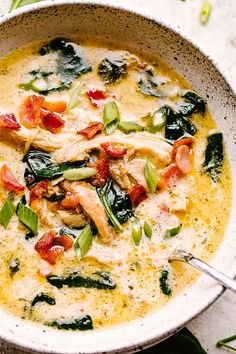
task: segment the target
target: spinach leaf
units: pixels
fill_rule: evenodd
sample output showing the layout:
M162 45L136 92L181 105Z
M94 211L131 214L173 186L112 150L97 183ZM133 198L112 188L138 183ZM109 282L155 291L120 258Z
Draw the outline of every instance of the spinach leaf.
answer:
M45 152L38 150L30 150L24 157L23 162L26 162L32 171L37 177L50 179L54 179L63 175L63 172L69 169L74 168L83 167L86 165L87 161L81 161L69 163L64 163L57 165L53 164L51 160L51 155Z
M50 53L55 52L57 53L57 56L55 72L49 72L41 70L42 69L32 71L29 73L33 78L27 83L19 85L20 87L26 90L32 90L36 92L41 94L46 95L51 92L55 91L59 91L66 90L70 88L74 80L80 76L92 70L91 65L87 61L83 59L81 55L80 48L77 44L70 42L63 38L58 38L53 40L46 45L41 48L39 52L40 56L44 56ZM57 75L60 82L60 85L51 82L56 80L51 80L52 75Z
M184 328L171 337L157 345L151 348L147 349L142 352L145 354L157 354L155 353L162 354L207 354L207 353L203 348L198 340L187 328Z
M164 294L168 296L171 295L172 291L169 283L169 271L167 270L162 270L159 278L160 286L161 289L163 293Z
M82 330L80 331L88 330L92 330L93 328L93 323L92 319L90 315L87 315L76 319L68 320L56 320L52 322L47 324L48 326L55 327L58 329L69 330Z
M203 168L205 172L206 173L210 176L213 181L216 182L219 180L219 175L221 172L223 164L224 156L223 141L223 137L222 133L215 133L207 137L207 146L205 152L205 160L203 164Z
M127 64L124 60L118 59L112 59L104 58L98 67L98 74L106 84L113 84L118 83L121 79L127 75Z
M55 305L56 303L55 299L46 294L41 292L42 293L37 294L35 298L33 300L31 304L32 307L36 305L37 303L44 302L50 305Z
M26 167L24 174L24 178L26 182L26 186L31 189L32 188L39 182L41 181L41 178L37 177L34 173L27 168Z
M133 216L132 204L128 195L120 189L119 190L118 186L113 183L110 179L102 189L98 189L97 188L98 194L102 191L104 194L112 211L112 212L121 224L126 222L127 220Z
M25 240L27 241L35 237L36 235L31 231L25 234Z
M159 87L162 84L166 82L161 78L156 77L158 76L154 76L153 72L150 70L146 70L148 71L144 71L141 78L138 83L139 88L140 92L148 96L152 96L158 98L159 98L162 96L160 92Z
M162 109L165 108L166 121L165 134L165 138L171 140L176 140L187 134L194 135L197 131L196 127L195 126L187 117L173 111L170 107L166 106L163 106Z
M96 275L98 279L94 278L82 277L84 276L78 275L70 275L67 277L52 275L47 277L47 281L53 286L57 287L59 289L63 287L63 286L67 286L70 288L84 287L85 288L92 288L108 290L112 290L116 288L116 284L111 277L109 273L102 271L104 272L95 272L94 275Z
M190 103L193 107L192 106L192 110L190 110L188 114L193 114L191 113L197 112L203 114L204 114L206 109L206 105L204 99L199 95L193 91L187 91L183 96L183 98L185 98L187 102L191 102Z
M195 110L195 105L191 103L183 102L185 103L181 103L178 108L178 113L184 116L189 116L193 114Z
M9 263L9 268L11 277L19 271L20 267L20 262L18 258L14 258L16 259L12 259Z
M73 231L74 230L66 226L63 226L59 231L59 235L66 235L70 236L75 239L77 238L77 236L75 232Z
M185 99L184 103L179 104L178 113L181 115L185 116L189 116L193 114L193 113L197 113L204 114L205 112L206 107L205 102L201 96L200 96L196 93L192 91L187 91L182 97Z

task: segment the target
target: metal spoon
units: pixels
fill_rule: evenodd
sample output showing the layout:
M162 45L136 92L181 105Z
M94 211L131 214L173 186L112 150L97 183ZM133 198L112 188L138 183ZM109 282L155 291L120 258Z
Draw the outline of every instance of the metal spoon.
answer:
M202 272L207 274L219 282L223 287L227 288L236 293L236 281L235 281L214 268L201 260L195 257L190 253L186 252L182 247L183 246L178 246L172 253L168 258L169 263L170 262L177 261L181 261L191 265Z

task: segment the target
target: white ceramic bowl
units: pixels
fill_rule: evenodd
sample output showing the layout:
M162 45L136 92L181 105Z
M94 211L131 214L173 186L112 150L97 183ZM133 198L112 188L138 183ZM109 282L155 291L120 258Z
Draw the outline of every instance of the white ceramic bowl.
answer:
M124 9L99 4L89 0L85 2L60 0L42 2L16 11L9 15L2 17L0 21L0 56L4 55L10 51L37 39L51 36L66 36L78 34L97 36L121 41L126 45L152 53L157 53L186 79L202 96L207 98L208 105L216 120L221 131L223 131L233 174L234 192L232 215L222 243L211 264L230 276L236 276L236 218L232 216L236 214L235 196L236 176L236 101L235 96L224 77L208 57L181 35L163 23ZM116 327L88 332L62 332L18 319L0 310L0 337L14 345L32 351L54 353L85 353L132 352L152 345L171 335L200 313L216 300L223 290L221 286L206 276L201 276L195 284L176 297L160 310L145 317Z

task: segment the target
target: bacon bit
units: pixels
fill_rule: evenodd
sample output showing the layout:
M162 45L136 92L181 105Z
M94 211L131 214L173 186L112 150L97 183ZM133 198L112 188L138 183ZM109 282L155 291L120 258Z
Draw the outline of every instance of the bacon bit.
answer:
M62 200L60 204L60 208L61 207L65 209L75 209L79 206L80 202L79 197L77 194L73 194L67 191L65 199Z
M56 236L56 235L55 231L50 230L43 235L41 239L37 242L35 246L35 250L39 253L40 257L52 265L54 265L55 264L57 259L62 255L64 251L64 247L58 246L54 246L53 243Z
M48 111L53 112L59 113L63 113L65 112L67 107L67 103L64 101L60 101L54 102L44 101L42 105L42 108Z
M2 127L8 129L15 130L19 130L21 127L19 123L18 123L16 118L14 114L12 113L6 113L8 114L4 114L0 115L0 127Z
M87 95L92 105L97 108L100 106L98 102L96 101L105 100L108 96L108 95L105 91L99 90L91 90L87 92Z
M162 190L166 188L166 182L164 178L162 177L164 176L159 176L158 181L157 187L156 189L157 191Z
M30 204L33 200L37 199L41 199L43 194L47 192L48 186L48 181L42 181L38 183L30 190Z
M41 121L41 108L43 104L45 99L43 97L39 96L30 96L25 99L25 100L22 105L20 112L20 123L25 127L29 129L32 129L38 127L38 126Z
M117 158L123 158L127 152L127 149L120 149L120 150L116 148L112 142L109 142L101 144L101 146L104 150L110 157Z
M147 199L147 193L143 185L135 185L135 186L131 188L128 192L128 194L132 203L134 207L136 207L146 199Z
M187 145L190 149L194 141L194 139L190 137L191 138L185 138L178 140L175 141L173 147L172 152L172 156L175 157L177 152L178 147L182 145Z
M91 179L91 183L92 185L100 188L104 186L106 183L109 176L109 160L105 158L104 158L96 162L96 164L97 174Z
M161 174L161 179L162 177L164 182L165 180L165 183L169 188L173 188L176 184L177 180L182 176L182 173L179 168L176 164L172 164L166 168Z
M84 129L77 132L77 134L83 135L86 139L90 139L94 137L97 133L101 132L103 128L103 124L99 122L90 122L88 127Z
M25 187L20 184L15 178L12 173L7 166L8 165L3 165L1 169L0 174L1 180L6 187L12 191L19 192L20 192L24 191Z
M72 239L67 235L60 235L58 236L54 239L53 244L55 246L60 246L64 247L65 252L66 251L70 249L73 245L74 243Z
M41 115L42 123L45 129L49 131L54 134L58 133L59 129L64 126L65 123L63 119L58 115L52 112L46 112L42 110L41 111Z
M176 159L176 163L180 171L184 174L186 174L190 172L191 170L191 166L189 154L190 154L190 148L186 145L182 145L177 148Z

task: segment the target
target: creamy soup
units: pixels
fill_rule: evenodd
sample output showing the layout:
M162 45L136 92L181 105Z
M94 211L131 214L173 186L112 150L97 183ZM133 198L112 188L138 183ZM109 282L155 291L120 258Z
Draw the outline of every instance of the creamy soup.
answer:
M159 59L140 53L135 53L111 44L75 39L70 41L60 38L33 44L18 50L0 60L0 123L1 129L0 156L0 193L1 201L0 222L0 304L8 311L20 317L60 329L83 330L119 324L142 316L163 306L194 281L199 273L185 265L176 263L169 265L167 257L181 243L185 249L206 260L210 259L221 242L228 219L231 203L231 180L229 163L224 151L223 139L208 109L206 100L197 93L174 71Z

